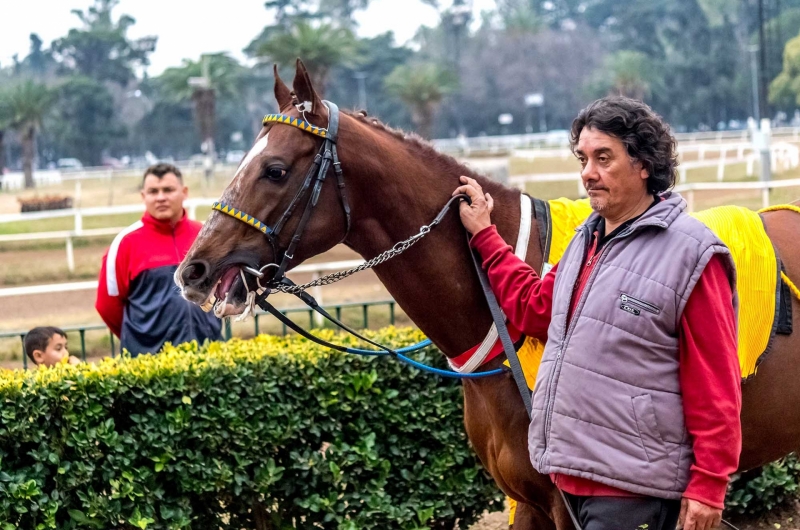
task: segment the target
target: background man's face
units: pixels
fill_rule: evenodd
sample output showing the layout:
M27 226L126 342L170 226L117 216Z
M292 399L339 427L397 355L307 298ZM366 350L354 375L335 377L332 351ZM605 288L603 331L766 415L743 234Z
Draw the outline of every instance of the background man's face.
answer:
M188 189L174 173L168 173L160 178L151 174L147 175L144 180L142 192L142 197L147 211L153 218L164 221L178 222L183 214L183 202L188 196Z

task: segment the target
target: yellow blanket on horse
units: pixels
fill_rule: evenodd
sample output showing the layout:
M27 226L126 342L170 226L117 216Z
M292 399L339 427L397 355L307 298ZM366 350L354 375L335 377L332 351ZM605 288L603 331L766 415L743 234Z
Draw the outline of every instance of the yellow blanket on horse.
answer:
M735 206L725 206L690 214L708 226L730 249L737 271L737 288L739 299L738 326L738 351L742 377L746 378L755 374L759 359L766 350L774 332L780 272L775 251L767 235L759 214L748 209ZM587 199L575 201L561 198L547 202L551 214L547 219L549 226L544 227L547 238L545 262L553 266L560 260L577 227L582 224L592 211ZM536 339L528 337L518 353L529 388L533 389L544 345Z

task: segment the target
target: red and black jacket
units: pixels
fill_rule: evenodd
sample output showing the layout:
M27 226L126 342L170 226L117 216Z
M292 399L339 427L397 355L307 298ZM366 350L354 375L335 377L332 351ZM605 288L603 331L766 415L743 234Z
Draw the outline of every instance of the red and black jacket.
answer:
M202 223L188 219L186 215L173 227L169 221L160 221L145 213L143 218L118 234L103 259L95 307L106 324L121 340L121 346L135 356L141 353L157 353L166 341L176 344L193 340L220 340L221 321L212 314L204 312L196 305L184 300L174 282L173 275L199 233Z

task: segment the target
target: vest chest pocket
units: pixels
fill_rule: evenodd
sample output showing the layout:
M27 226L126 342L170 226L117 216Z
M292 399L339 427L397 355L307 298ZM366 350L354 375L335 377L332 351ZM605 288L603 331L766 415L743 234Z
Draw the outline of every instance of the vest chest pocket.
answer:
M635 421L637 428L648 462L654 462L662 459L667 456L667 452L664 442L660 433L654 407L651 396L647 394L636 396L631 398Z
M661 309L655 305L622 292L619 297L620 303L619 308L638 317L643 311L657 315L661 313Z

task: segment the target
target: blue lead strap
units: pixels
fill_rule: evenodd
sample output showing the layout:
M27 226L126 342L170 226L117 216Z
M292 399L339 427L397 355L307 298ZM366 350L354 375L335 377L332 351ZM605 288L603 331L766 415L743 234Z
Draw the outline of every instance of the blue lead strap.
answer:
M506 371L502 368L489 371L466 374L436 368L425 365L408 357L404 354L424 349L433 343L428 339L408 347L395 350L377 344L353 331L353 335L384 349L382 350L369 350L345 347L340 345L334 344L315 336L295 323L266 300L266 296L261 295L257 302L262 309L276 317L279 321L297 333L309 340L325 347L346 353L368 356L383 356L390 355L407 364L423 371L444 377L462 379L473 379L494 376ZM299 297L314 310L330 321L348 331L348 327L331 316L317 304L315 300L308 293L303 293L313 301L313 305L303 297Z

